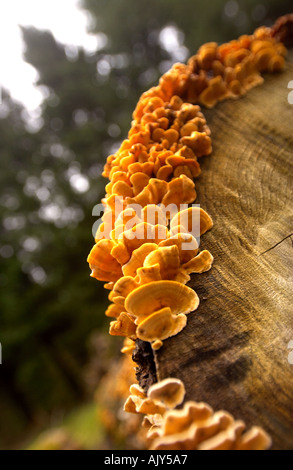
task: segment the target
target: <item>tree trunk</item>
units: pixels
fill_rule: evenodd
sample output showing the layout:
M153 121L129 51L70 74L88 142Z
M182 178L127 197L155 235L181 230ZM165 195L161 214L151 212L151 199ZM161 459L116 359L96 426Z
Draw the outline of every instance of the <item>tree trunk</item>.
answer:
M288 82L293 80L293 53L285 71L278 75L266 75L264 84L252 90L240 100L223 102L214 109L204 112L211 129L214 149L212 155L201 160L202 175L196 180L197 201L213 218L214 228L202 237L201 248L209 250L214 257L214 264L210 272L193 276L189 284L200 296L200 305L196 312L189 314L187 327L178 335L165 341L163 347L155 353L158 378L175 377L182 379L186 388L186 399L208 402L215 410L224 409L232 413L235 418L244 420L247 426L260 425L272 436L274 449L293 449L293 364L290 364L288 344L293 338L293 284L292 280L293 266L292 254L293 250L293 172L292 168L293 148L293 106L288 103Z

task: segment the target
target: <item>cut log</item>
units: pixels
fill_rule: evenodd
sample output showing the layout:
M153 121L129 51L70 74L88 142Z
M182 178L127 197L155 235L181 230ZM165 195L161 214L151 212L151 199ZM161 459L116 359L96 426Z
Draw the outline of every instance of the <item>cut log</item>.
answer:
M293 449L293 364L289 364L289 342L293 340L293 182L293 106L288 103L288 84L293 78L293 53L285 72L278 75L266 75L264 84L252 90L240 100L223 102L214 109L204 112L212 132L213 154L201 160L202 175L196 180L197 202L210 214L214 222L214 228L201 238L201 248L209 250L215 258L211 271L193 276L189 285L198 293L201 302L196 312L189 314L187 327L178 335L165 341L163 346L155 355L158 378L176 377L183 380L187 391L186 400L207 401L215 410L224 409L232 413L236 419L243 419L247 426L260 425L272 436L274 449Z

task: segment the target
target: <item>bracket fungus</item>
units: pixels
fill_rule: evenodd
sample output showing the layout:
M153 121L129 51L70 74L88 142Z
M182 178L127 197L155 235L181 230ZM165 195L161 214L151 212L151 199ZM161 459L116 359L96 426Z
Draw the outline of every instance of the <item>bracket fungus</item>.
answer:
M185 285L193 272L199 274L211 269L214 257L206 249L200 252L196 238L206 233L213 225L212 219L203 209L194 206L182 209L182 204L189 205L194 203L197 197L195 182L201 171L198 159L212 153L211 133L200 107L211 108L224 99L242 97L247 91L263 82L262 72L278 72L283 69L287 50L284 43L289 44L293 36L293 15L288 15L278 20L272 28L260 27L252 35L246 35L222 45L212 42L203 45L187 64L177 63L161 77L158 84L142 94L133 113L133 119L128 135L116 153L108 157L102 175L109 179L102 202L105 210L95 238L96 243L88 257L92 277L105 282L111 304L106 311L106 316L115 318L110 325L110 334L126 336L126 342L122 352L132 354L135 338L151 343L154 349L160 348L164 340L179 333L186 326L187 314L197 309L199 302L197 294ZM183 386L173 378L149 388L148 396L134 385L125 407L127 411L147 414L143 424L149 428L148 435L152 449L268 449L271 441L265 432L256 427L246 432L244 423L221 411L215 413L207 404L188 402L178 411L169 408L181 403ZM175 206L177 213L164 217L162 206ZM194 233L192 225L195 216L199 221Z
M141 320L138 320L137 337L144 341L153 342L166 339L179 333L186 325L187 320L185 315L183 314L174 315L169 307L165 307L160 310L156 311L147 317Z
M125 312L121 312L117 320L110 323L110 327L109 331L110 335L117 336L123 336L136 339L136 326L133 320L130 315L129 315Z
M99 280L104 281L114 281L114 282L120 278L122 273L122 270L120 265L115 258L111 255L111 251L115 243L112 240L102 239L94 246L90 253L88 257L88 262L92 271L91 276Z
M129 261L123 265L122 269L124 276L130 276L135 277L137 272L137 269L143 266L144 261L148 254L150 253L157 248L158 245L154 243L145 243L138 248L134 250L133 251L131 257Z
M183 383L179 379L173 378L167 378L153 385L150 389L148 393L149 398L162 402L166 407L172 409L179 405L183 402L185 394L185 388Z
M170 223L170 229L176 233L178 232L183 232L190 233L196 238L205 233L212 228L213 222L210 216L202 208L196 207L192 207L178 212L172 219ZM176 230L176 227L179 227L179 230Z
M153 284L146 284L132 291L127 297L125 303L125 307L128 312L138 318L144 317L164 307L170 307L172 314L187 314L196 309L199 304L199 299L196 293L190 288L175 281L162 280L156 282Z
M190 401L184 402L182 408L177 408L184 401L185 391L184 384L176 378L168 378L151 386L145 395L142 390L130 386L130 395L125 403L124 410L133 413L140 413L145 414L143 425L147 432L146 437L151 450L266 450L270 448L272 443L271 438L262 428L255 426L246 431L245 423L240 420L235 420L231 414L223 410L215 411L206 403ZM158 410L161 405L161 412Z

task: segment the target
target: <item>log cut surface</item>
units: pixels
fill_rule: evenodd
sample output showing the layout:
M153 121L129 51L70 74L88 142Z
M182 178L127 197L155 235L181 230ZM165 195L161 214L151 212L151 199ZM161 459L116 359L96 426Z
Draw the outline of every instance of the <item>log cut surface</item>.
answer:
M247 426L260 425L272 436L274 449L293 449L293 365L288 362L288 344L293 338L293 105L288 104L288 82L293 80L293 55L291 52L285 73L266 76L264 84L252 90L240 100L222 102L214 109L204 112L212 132L213 155L200 160L202 175L195 181L198 197L195 202L208 212L214 221L214 228L201 238L201 248L209 250L214 257L214 265L209 272L193 276L189 284L200 296L200 306L196 312L189 314L186 328L178 335L165 341L163 347L154 354L159 381L169 376L180 378L185 383L187 400L205 401L216 410L224 409L232 413L235 419L243 419Z

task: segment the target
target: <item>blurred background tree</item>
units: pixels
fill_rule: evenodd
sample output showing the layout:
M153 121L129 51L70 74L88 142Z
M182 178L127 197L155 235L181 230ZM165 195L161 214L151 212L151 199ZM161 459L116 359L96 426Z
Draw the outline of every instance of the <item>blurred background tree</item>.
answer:
M59 44L50 32L29 28L22 29L26 49L25 58L38 72L38 84L45 96L38 119L32 127L25 109L4 92L0 109L1 182L0 189L1 232L0 261L1 266L0 329L3 357L0 378L0 446L15 445L31 425L43 426L52 421L52 416L61 415L88 398L83 369L90 359L88 339L94 331L107 332L109 320L103 317L108 298L101 284L90 278L86 259L93 243L91 228L93 224L92 209L103 197L105 182L100 175L107 155L114 152L127 134L133 109L141 93L157 82L160 76L176 61L184 62L203 43L209 41L223 42L251 32L261 24L271 24L278 16L290 12L291 0L267 0L263 3L257 0L216 0L211 3L194 0L84 0L82 6L91 14L90 30L97 35L99 47L95 53ZM64 28L70 19L64 17Z

